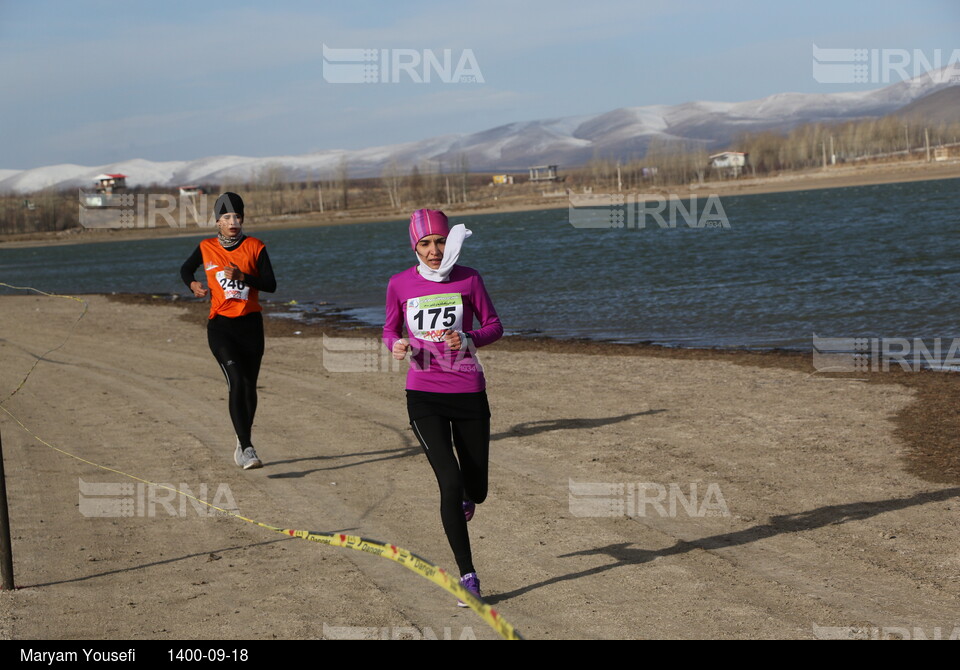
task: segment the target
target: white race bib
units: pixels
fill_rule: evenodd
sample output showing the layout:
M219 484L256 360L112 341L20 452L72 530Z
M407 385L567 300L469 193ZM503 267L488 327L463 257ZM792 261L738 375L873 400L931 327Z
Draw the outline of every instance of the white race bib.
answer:
M225 273L223 270L216 273L216 279L225 293L225 299L234 299L246 301L249 297L250 287L240 280L231 280L226 278Z
M412 337L424 340L436 342L443 341L447 331L462 331L463 311L462 297L460 293L450 293L448 294L437 294L408 299L406 305L406 322L408 331Z

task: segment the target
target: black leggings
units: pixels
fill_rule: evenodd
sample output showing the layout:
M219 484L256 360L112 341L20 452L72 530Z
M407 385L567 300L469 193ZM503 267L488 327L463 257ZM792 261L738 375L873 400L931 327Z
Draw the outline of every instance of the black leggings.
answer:
M487 497L490 418L474 419L452 419L436 416L428 416L412 420L411 425L432 466L440 488L440 509L442 524L461 574L475 572L466 522L461 502L467 499L479 504Z
M242 448L251 447L251 431L257 407L257 382L264 350L264 339L262 315L256 312L244 316L232 318L217 315L208 322L208 343L227 380L229 395L228 406L236 434Z

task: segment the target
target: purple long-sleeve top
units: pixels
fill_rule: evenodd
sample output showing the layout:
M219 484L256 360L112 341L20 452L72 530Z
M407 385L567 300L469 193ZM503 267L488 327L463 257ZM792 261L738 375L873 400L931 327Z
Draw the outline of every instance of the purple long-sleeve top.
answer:
M390 351L406 326L412 351L406 386L410 390L446 393L471 393L485 390L485 380L480 362L475 356L475 349L494 342L502 336L503 328L479 273L473 269L457 265L452 268L447 282L432 282L420 276L415 266L396 274L390 279L387 290L383 343ZM451 350L443 340L449 329L469 335L469 345L466 341L459 352ZM474 316L479 322L479 329L474 329Z

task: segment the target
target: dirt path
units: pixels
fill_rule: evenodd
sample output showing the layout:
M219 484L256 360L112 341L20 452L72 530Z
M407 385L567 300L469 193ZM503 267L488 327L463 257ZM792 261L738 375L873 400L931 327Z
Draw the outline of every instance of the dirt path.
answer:
M891 418L915 397L907 387L811 378L803 373L709 361L498 350L494 345L485 355L493 417L491 494L469 526L486 599L528 638L800 638L897 633L949 636L960 623L960 487L926 482L906 472ZM260 407L254 438L267 467L244 473L233 464L223 378L208 351L203 326L182 323L179 307L131 305L91 296L89 312L62 348L48 355L6 407L42 439L80 457L148 480L186 487L267 524L321 531L341 531L393 542L451 569L455 565L439 525L435 481L407 426L401 372L332 372L321 339L270 338L261 379ZM0 593L0 636L17 639L319 638L349 634L493 639L496 635L472 611L458 609L448 594L393 562L356 552L290 539L230 517L202 513L186 500L150 500L142 484L58 453L36 441L0 412L18 591ZM6 398L40 354L61 342L80 312L77 302L18 295L0 299L0 389ZM89 517L92 493L79 482L129 486L100 505L125 503L128 516ZM577 484L603 484L587 499Z

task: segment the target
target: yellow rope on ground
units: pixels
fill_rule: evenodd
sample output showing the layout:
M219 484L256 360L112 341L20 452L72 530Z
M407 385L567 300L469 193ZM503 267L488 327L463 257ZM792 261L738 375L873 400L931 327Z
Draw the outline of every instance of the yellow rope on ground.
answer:
M27 433L43 445L62 454L105 471L120 475L148 485L169 490L229 516L290 537L294 537L317 543L352 549L376 555L396 562L444 589L470 607L504 639L523 639L516 629L487 604L462 587L458 579L431 562L398 546L362 537L336 533L333 534L281 528L248 518L217 506L170 486L149 481L123 471L98 464L54 446L33 432L3 405L23 387L32 372L43 358L64 345L75 327L88 311L88 304L78 297L48 293L31 287L18 287L0 282L0 286L18 290L28 290L47 296L74 300L84 305L83 311L60 344L39 357L13 392L0 402L0 408L8 415Z

